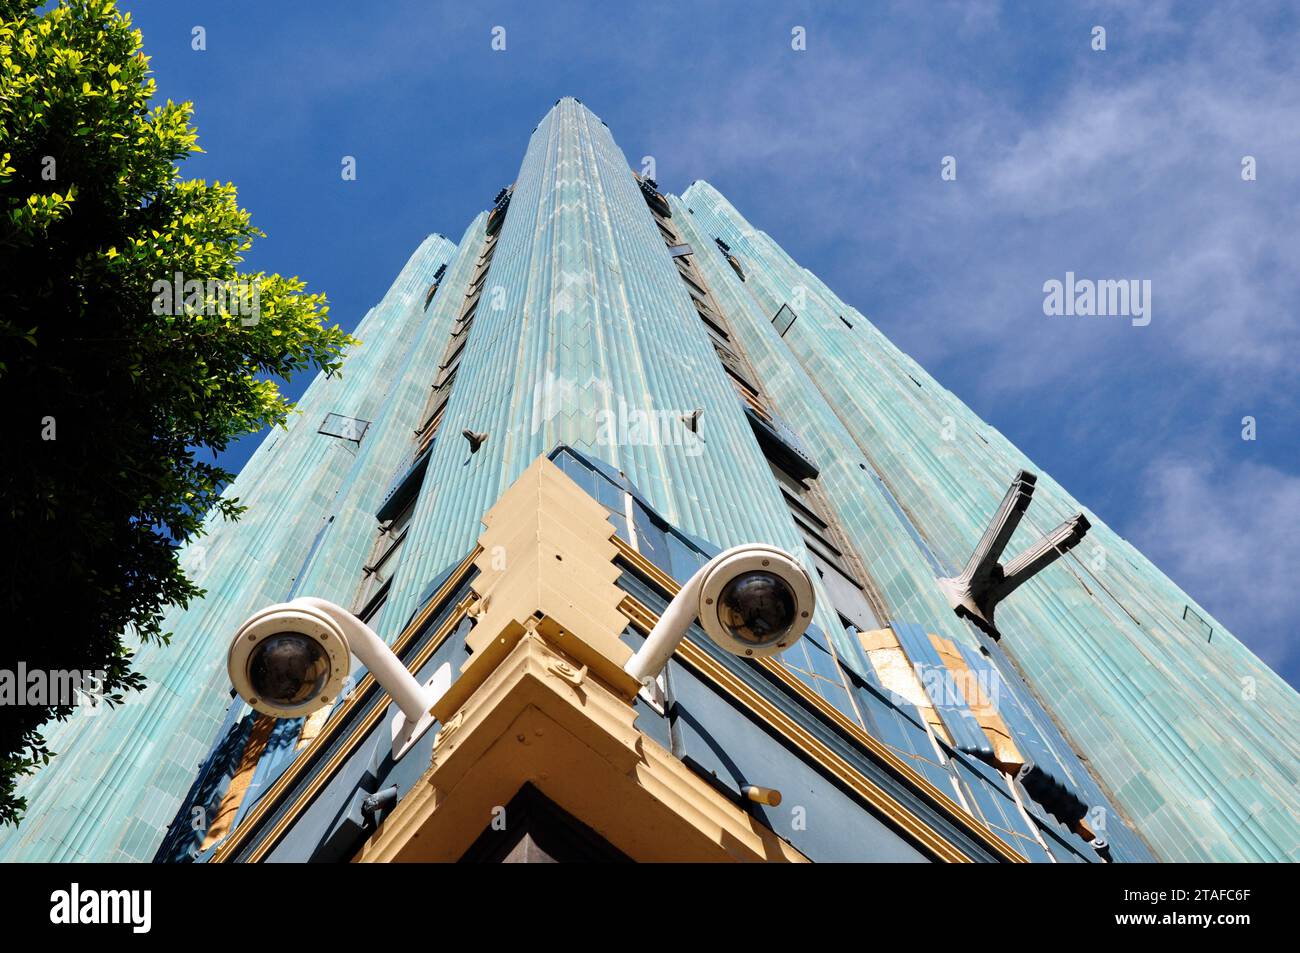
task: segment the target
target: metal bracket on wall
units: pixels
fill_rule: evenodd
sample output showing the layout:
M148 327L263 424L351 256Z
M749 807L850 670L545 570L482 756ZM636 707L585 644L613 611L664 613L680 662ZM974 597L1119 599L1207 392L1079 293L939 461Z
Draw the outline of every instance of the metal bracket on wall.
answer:
M400 711L390 724L391 746L393 761L400 760L411 748L437 721L431 713L426 711L418 722L411 722ZM444 694L452 681L452 670L449 663L444 663L425 684L434 702Z
M1026 581L1051 564L1083 539L1091 525L1082 512L1072 516L1006 564L1000 564L999 560L1032 499L1037 476L1023 470L1018 472L988 527L960 576L938 579L939 584L950 605L958 615L967 618L993 638L1001 638L994 625L994 611L998 603Z

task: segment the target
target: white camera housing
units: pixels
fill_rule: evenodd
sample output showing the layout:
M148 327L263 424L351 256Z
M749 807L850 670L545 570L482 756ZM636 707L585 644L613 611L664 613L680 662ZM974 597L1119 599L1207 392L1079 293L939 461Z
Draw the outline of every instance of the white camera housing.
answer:
M269 606L250 617L241 627L231 645L228 655L228 673L238 694L254 709L277 718L303 717L334 702L343 691L351 668L349 643L337 623L322 611L310 605L283 603ZM258 649L265 651L270 640L290 635L304 637L315 643L329 667L322 683L307 698L295 703L264 697L254 682L251 667Z
M779 654L795 643L806 631L815 607L814 589L807 571L794 557L782 550L762 544L746 544L723 551L698 570L671 601L637 653L626 663L625 670L646 686L651 686L696 619L714 642L732 654L759 659Z
M708 572L702 581L698 598L698 618L706 633L720 646L733 654L748 657L767 657L781 653L802 636L811 619L815 598L811 581L802 565L784 551L769 547L751 545L730 550L720 555L707 566ZM785 583L793 600L790 624L779 634L773 633L770 638L757 642L740 637L735 632L735 627L724 618L728 613L726 594L728 586L752 574L770 574Z
M401 711L391 724L394 759L400 758L435 721L429 710L451 683L450 665L443 665L426 685L421 685L384 641L352 613L324 599L300 598L287 603L274 604L254 614L238 629L228 652L228 673L238 694L257 711L278 718L299 718L332 704L347 688L353 655L362 663Z

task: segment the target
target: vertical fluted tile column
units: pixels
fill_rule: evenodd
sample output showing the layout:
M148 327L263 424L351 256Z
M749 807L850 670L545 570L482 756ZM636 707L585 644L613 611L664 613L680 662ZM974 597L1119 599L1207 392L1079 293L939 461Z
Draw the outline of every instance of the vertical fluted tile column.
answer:
M407 618L429 578L468 551L479 533L479 518L534 458L562 442L601 458L625 472L663 514L685 530L723 545L762 540L803 552L733 389L693 308L627 162L603 123L576 100L564 99L540 122L528 145L407 541L407 550L394 582L393 618ZM693 442L680 416L702 407L700 442ZM462 429L488 433L488 440L476 454L459 435Z

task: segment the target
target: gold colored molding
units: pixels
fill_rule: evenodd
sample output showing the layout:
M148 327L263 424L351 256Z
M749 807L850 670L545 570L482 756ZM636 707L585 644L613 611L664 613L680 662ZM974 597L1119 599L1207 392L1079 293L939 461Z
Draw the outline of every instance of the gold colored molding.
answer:
M648 632L658 615L616 586L618 556L671 596L678 583L614 534L602 508L550 461L540 456L486 514L479 546L455 569L393 646L403 653L474 567L474 594L459 604L407 666L418 671L469 613L477 620L467 640L473 653L433 711L439 722L429 769L360 852L357 860L457 859L490 823L492 807L504 805L528 781L636 860L806 860L803 855L634 726L636 682L621 669L632 651L619 639L628 622ZM679 649L678 658L849 788L934 857L955 863L971 859L891 795L688 639ZM244 847L328 746L338 748L249 854L250 861L262 861L387 714L386 697L338 743L346 715L378 689L369 674L213 855L213 862L226 862ZM761 661L767 672L1005 860L1026 860L888 748L806 686L776 660Z
M528 630L548 639L596 675L627 703L640 686L621 669L632 651L618 639L626 624L618 605L624 594L613 584L619 574L614 559L613 527L605 520L605 510L545 456L540 456L485 515L480 544L454 571L398 639L393 650L403 653L442 602L474 567L480 571L472 586L477 598L463 602L408 667L417 672L472 607L476 621L467 642L473 653L452 685L431 711L444 725ZM346 714L376 686L368 672L350 698L341 703L320 731L215 853L212 862L223 862L236 853L307 768L314 754L330 744ZM387 711L382 703L355 727L341 747L250 854L250 862L263 859L339 767L352 754Z
M443 723L465 703L529 629L549 640L626 700L633 699L640 685L622 669L633 652L619 639L627 624L618 607L624 594L615 584L620 571L613 561L618 552L606 511L546 456L539 456L484 515L473 588L479 599L476 624L466 640L471 654L463 665L460 676L432 709L436 718Z
M255 719L237 768L220 803L215 816L205 835L199 851L205 851L221 841L227 834L251 782L258 762L262 756L276 722L276 718L258 713Z
M438 734L430 768L357 854L357 862L458 861L525 783L529 783L634 860L654 862L747 861L806 862L806 857L633 725L637 713L619 696L555 649L553 642L529 629Z

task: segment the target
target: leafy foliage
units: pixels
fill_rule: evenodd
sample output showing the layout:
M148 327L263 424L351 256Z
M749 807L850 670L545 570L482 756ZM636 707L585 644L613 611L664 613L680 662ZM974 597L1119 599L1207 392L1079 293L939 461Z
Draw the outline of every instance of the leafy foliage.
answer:
M0 0L0 405L4 410L0 490L3 635L0 639L0 669L102 671L105 694L117 701L143 684L132 668L127 636L164 642L163 612L203 595L178 565L178 544L198 536L209 511L237 519L240 503L220 492L233 476L211 461L235 437L285 422L292 408L275 383L312 368L334 374L352 338L326 322L328 306L296 279L238 270L258 232L237 202L234 185L182 180L177 164L199 149L189 103L151 105L155 92L140 34L110 0L72 0L40 12L36 0ZM38 728L51 718L68 718L72 706L0 706L0 822L16 822L26 805L14 792L17 778L50 759ZM254 282L260 311L255 322L207 292L159 309L156 282L171 282L178 272L186 279Z

